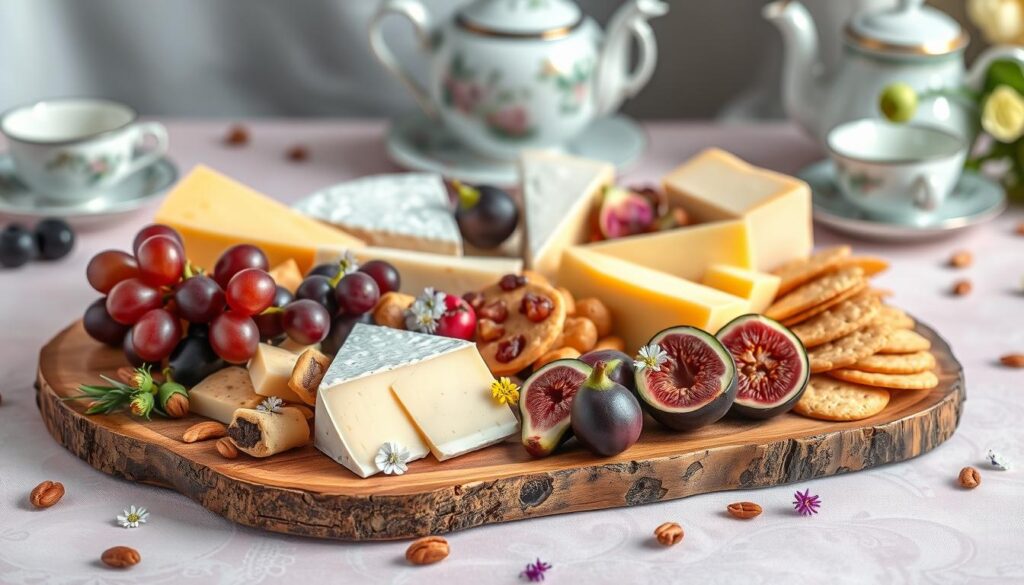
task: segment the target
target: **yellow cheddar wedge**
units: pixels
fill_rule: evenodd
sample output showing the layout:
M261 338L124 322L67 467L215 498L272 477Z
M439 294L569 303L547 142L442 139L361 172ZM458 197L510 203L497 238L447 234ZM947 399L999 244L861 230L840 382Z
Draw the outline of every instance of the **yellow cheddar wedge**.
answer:
M750 311L761 313L773 302L779 287L781 279L776 275L758 272L721 264L717 264L709 267L702 280L703 284L710 287L747 300L750 304Z
M787 261L808 256L813 246L811 191L806 183L793 177L753 166L731 154L715 148L704 151L671 172L662 182L671 204L683 207L697 223L741 218L749 223L754 269L767 272Z
M303 273L294 259L290 258L284 262L275 266L268 272L277 285L281 286L294 293L301 284L304 278Z
M750 312L749 301L712 288L593 251L585 247L572 247L563 252L558 283L567 288L576 298L597 297L605 303L612 313L616 332L626 341L626 351L632 353L648 342L653 335L666 328L678 325L691 325L714 333L723 325L735 317Z
M267 254L271 267L293 258L303 274L312 267L318 254L324 250L362 247L364 243L355 237L302 215L282 204L204 166L198 166L178 183L169 193L155 216L155 222L169 225L180 232L185 242L186 256L197 265L211 270L222 252L236 243L249 243L259 247Z
M657 233L634 236L587 245L589 250L630 262L688 280L699 281L712 264L726 264L746 268L753 267L754 259L749 226L742 219L691 226Z

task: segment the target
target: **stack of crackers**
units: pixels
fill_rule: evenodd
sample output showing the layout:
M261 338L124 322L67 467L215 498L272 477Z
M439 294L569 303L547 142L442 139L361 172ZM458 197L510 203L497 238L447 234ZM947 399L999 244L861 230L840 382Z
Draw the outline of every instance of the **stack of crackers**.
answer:
M901 310L884 303L885 293L870 287L870 278L888 268L888 262L878 258L852 255L849 245L819 250L808 259L788 263L775 271L781 280L778 296L764 314L788 326L807 348L812 375L806 391L794 408L794 412L810 418L833 421L861 420L881 412L890 401L891 392L932 389L938 385L935 357L930 353L931 342L916 332L914 320Z

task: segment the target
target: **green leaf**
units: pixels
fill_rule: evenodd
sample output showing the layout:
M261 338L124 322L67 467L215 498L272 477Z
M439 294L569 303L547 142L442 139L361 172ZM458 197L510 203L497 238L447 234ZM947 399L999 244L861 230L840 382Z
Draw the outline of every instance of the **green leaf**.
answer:
M1021 67L1016 61L1006 60L996 60L990 66L987 72L985 84L985 94L994 91L999 85L1008 85L1024 95L1024 72Z

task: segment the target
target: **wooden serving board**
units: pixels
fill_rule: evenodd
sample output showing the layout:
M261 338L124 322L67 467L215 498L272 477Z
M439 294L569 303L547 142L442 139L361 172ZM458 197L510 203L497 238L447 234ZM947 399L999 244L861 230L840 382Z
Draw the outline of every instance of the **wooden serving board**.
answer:
M64 402L60 398L76 394L79 383L99 383L98 374L111 375L125 363L120 351L103 347L89 338L77 322L52 339L41 351L38 375L38 403L44 423L57 441L99 470L134 481L173 488L216 513L241 524L283 533L349 540L401 539L448 532L487 524L569 512L645 504L709 492L780 485L903 461L931 450L951 436L958 425L965 393L962 369L945 342L933 331L920 325L918 331L930 339L938 361L940 387L930 391L896 391L888 409L871 419L850 423L826 423L788 414L761 423L730 418L695 432L679 434L666 431L648 418L640 442L619 456L601 460L577 447L544 459L532 460L517 442L509 442L442 463L427 459L413 463L408 474L361 479L310 446L262 460L245 457L229 461L219 456L212 441L187 445L179 440L184 430L202 418L142 421L126 415L85 416L83 401Z

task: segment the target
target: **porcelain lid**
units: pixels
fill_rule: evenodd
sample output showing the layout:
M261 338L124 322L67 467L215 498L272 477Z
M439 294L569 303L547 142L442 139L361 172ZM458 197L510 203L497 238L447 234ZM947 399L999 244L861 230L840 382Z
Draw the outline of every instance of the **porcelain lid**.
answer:
M579 24L582 18L582 12L576 4L568 0L476 0L461 10L457 16L457 21L461 26L483 34L518 36L542 36L557 31L567 31Z
M880 11L864 12L856 15L849 24L846 31L848 40L859 46L876 52L927 55L940 55L960 50L968 43L968 37L962 26L953 18L937 9L923 5L923 0L900 0L894 8Z

